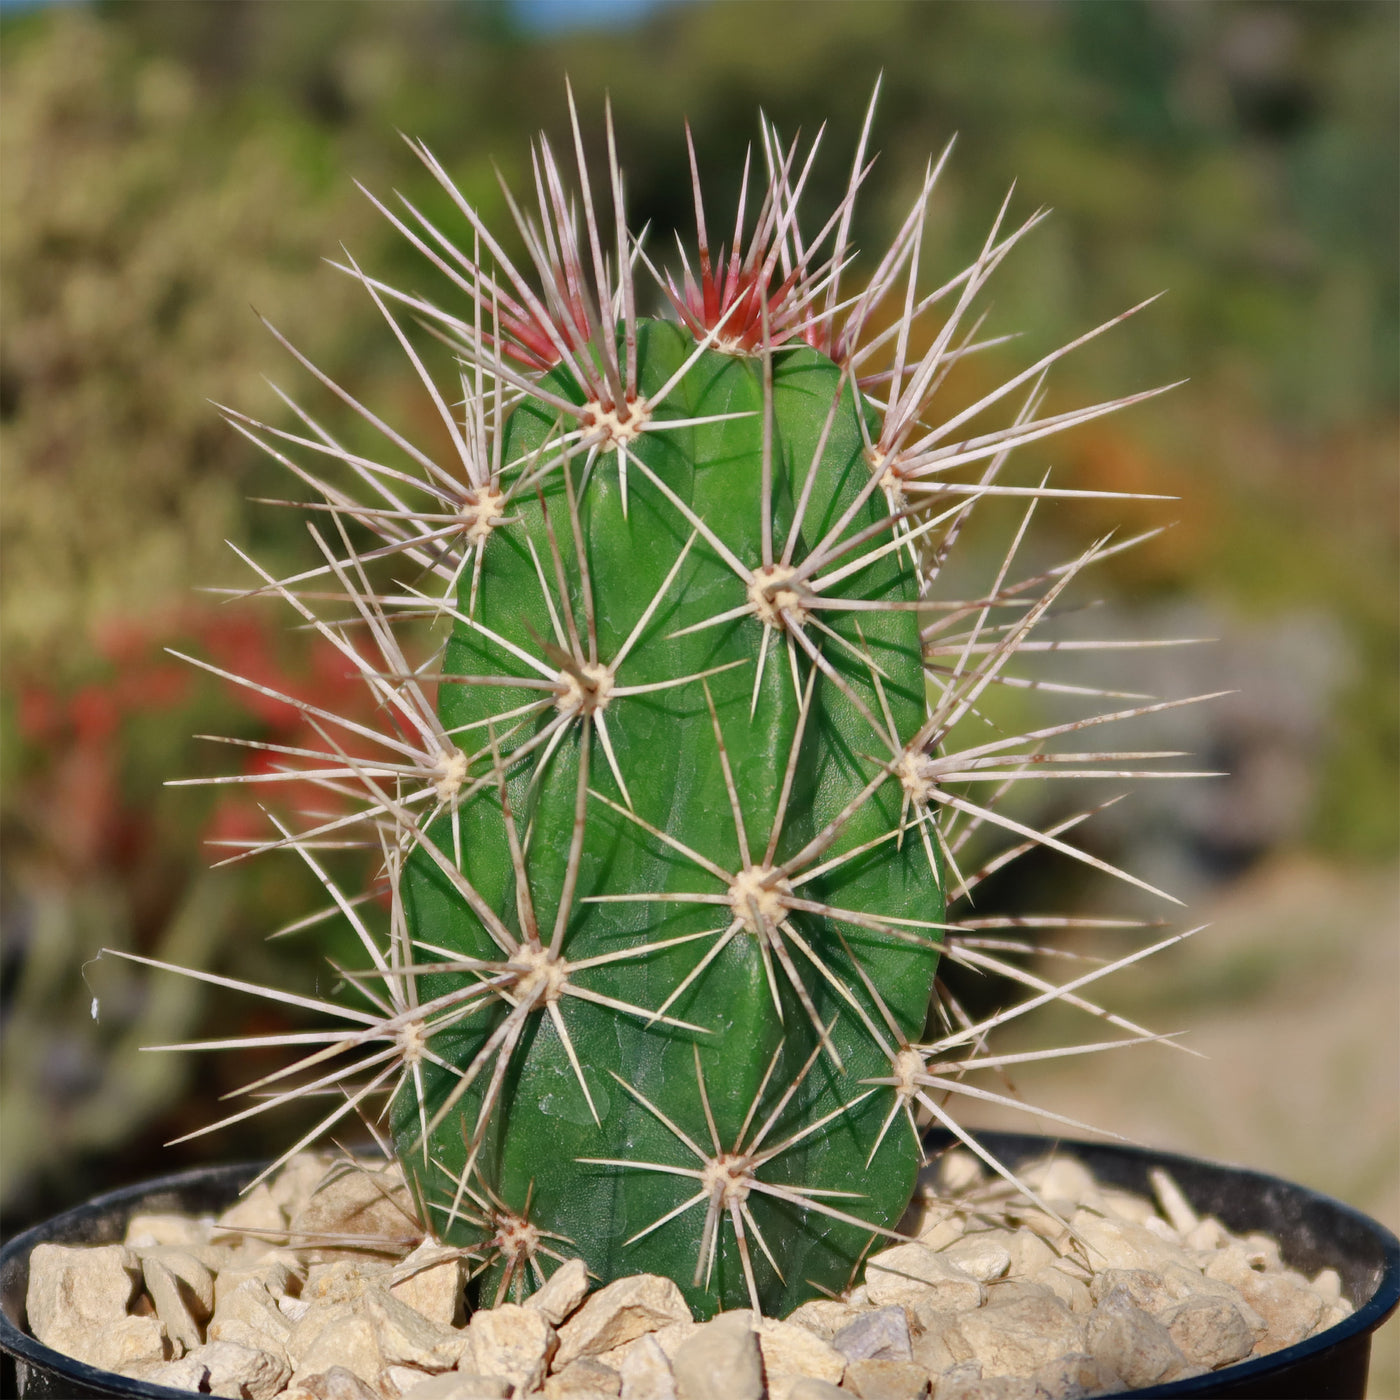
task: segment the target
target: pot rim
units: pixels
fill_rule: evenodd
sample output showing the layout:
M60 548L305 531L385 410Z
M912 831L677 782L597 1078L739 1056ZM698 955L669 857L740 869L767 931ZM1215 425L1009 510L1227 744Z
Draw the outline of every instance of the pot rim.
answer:
M1099 1400L1166 1399L1207 1396L1221 1385L1265 1377L1379 1328L1400 1304L1400 1239L1380 1222L1334 1198L1254 1169L1146 1147L1033 1134L989 1132L977 1136L992 1152L1021 1159L1059 1149L1082 1156L1142 1161L1180 1171L1205 1166L1266 1187L1282 1185L1345 1217L1378 1242L1383 1262L1373 1294L1341 1323L1289 1347L1193 1378L1105 1396ZM226 1179L231 1187L261 1172L264 1162L244 1162L189 1170L117 1188L39 1223L5 1241L0 1249L0 1277L25 1261L34 1247L51 1239L67 1222L99 1210L117 1210L158 1192L173 1192ZM0 1349L20 1360L68 1375L79 1384L136 1400L188 1400L189 1392L100 1370L43 1345L0 1309ZM936 1149L958 1145L958 1138L941 1128L925 1133L925 1144Z

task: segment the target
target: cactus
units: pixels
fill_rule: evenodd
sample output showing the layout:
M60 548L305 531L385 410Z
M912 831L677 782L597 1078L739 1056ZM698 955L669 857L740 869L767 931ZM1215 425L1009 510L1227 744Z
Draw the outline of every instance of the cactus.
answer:
M1041 215L1005 232L1002 212L973 264L932 293L919 293L921 229L942 159L864 290L848 291L852 205L867 171L868 116L845 197L811 239L796 214L813 156L764 125L761 207L746 234L744 200L729 249L711 250L693 147L697 261L667 276L628 231L609 113L607 199L596 199L575 113L577 206L547 139L535 149L538 216L513 208L532 268L519 268L427 150L418 151L466 223L456 242L411 205L383 212L460 294L448 308L382 284L348 262L411 361L441 427L436 455L410 441L293 352L385 445L383 460L362 455L298 407L297 429L275 429L227 409L227 418L312 488L316 566L284 581L254 565L258 591L278 595L362 676L386 723L378 731L297 701L321 743L277 752L277 770L227 781L313 781L339 809L279 830L262 848L295 850L326 884L365 952L341 1004L194 974L335 1018L339 1029L239 1042L301 1047L240 1117L327 1090L335 1105L293 1151L353 1113L383 1121L431 1231L476 1256L483 1299L523 1296L561 1259L580 1256L599 1279L646 1271L674 1277L699 1315L745 1304L771 1315L850 1283L871 1244L896 1232L921 1164L920 1123L941 1121L991 1161L943 1106L949 1092L1012 1101L964 1082L993 1026L1052 999L1107 1016L1079 990L1141 952L1057 986L1027 970L948 907L1017 851L1040 845L1143 885L1071 843L1068 822L1043 832L999 811L996 798L1026 776L1134 776L1146 753L1058 752L1055 740L1161 706L1135 703L1008 737L981 714L995 687L1050 684L1011 676L1064 591L1086 568L1129 544L1100 541L1060 568L1019 577L1015 551L1037 500L1087 494L1003 482L1011 450L1147 395L1040 417L1044 374L1085 335L940 422L933 401L952 363L978 349L969 309L991 273ZM943 565L975 507L1019 495L1028 507L993 581L973 599L940 599ZM981 1022L961 1012L938 978L942 958L1016 977L1033 995ZM351 839L376 852L388 928L375 924L375 901L342 895L316 852ZM404 326L423 322L456 356L449 388ZM980 829L1006 832L1012 849L965 871L967 840ZM672 307L666 318L639 314L640 274L650 272ZM1011 421L972 433L972 421L1005 404ZM1111 1016L1130 1044L1151 1033Z

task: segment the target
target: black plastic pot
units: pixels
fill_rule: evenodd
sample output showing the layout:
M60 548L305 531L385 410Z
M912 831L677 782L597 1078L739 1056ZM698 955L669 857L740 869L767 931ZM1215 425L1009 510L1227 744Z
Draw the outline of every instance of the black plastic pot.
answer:
M1233 1232L1261 1231L1278 1238L1285 1263L1309 1275L1328 1267L1335 1269L1356 1312L1339 1325L1293 1347L1201 1377L1131 1392L1134 1398L1217 1397L1227 1400L1358 1400L1365 1395L1372 1333L1391 1315L1400 1300L1400 1241L1383 1226L1335 1200L1260 1173L1137 1148L1057 1140L1032 1135L988 1133L981 1138L999 1158L1012 1166L1042 1156L1053 1147L1082 1161L1102 1182L1150 1195L1149 1172L1156 1166L1168 1170L1198 1213L1216 1216ZM131 1214L163 1211L216 1212L230 1204L258 1167L246 1164L184 1173L112 1192L15 1237L0 1250L0 1347L7 1355L6 1394L74 1400L124 1396L134 1400L184 1400L190 1393L152 1385L97 1370L44 1347L23 1330L29 1254L38 1243L95 1244L119 1242ZM951 1145L948 1134L935 1131L927 1139L931 1151Z

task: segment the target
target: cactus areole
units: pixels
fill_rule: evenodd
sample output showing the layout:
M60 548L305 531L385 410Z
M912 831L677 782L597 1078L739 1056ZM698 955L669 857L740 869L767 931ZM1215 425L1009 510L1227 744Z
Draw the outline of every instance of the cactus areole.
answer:
M1030 514L1043 497L1087 494L1004 478L1011 449L1132 402L1131 397L1041 416L1045 372L1093 330L956 409L935 402L955 361L978 348L973 305L991 273L1041 215L1003 232L1001 212L975 261L931 292L920 290L921 234L941 159L864 286L851 290L853 200L867 172L868 115L845 195L817 229L799 225L797 206L814 158L764 126L761 198L740 203L731 245L712 252L693 150L697 240L677 280L628 231L609 115L606 189L596 197L575 114L573 195L546 139L535 150L537 215L511 205L527 257L513 259L427 150L417 149L465 225L446 232L412 206L379 208L454 287L443 305L380 283L350 264L406 353L440 428L435 456L295 355L384 448L371 458L296 405L297 428L273 428L229 409L229 421L309 485L317 566L280 581L254 564L261 592L277 595L360 675L374 700L379 728L195 662L298 709L316 740L273 749L261 770L216 782L311 782L331 799L262 845L295 852L325 885L366 955L337 1003L194 972L194 976L324 1016L339 1028L241 1039L229 1048L300 1046L292 1064L246 1087L261 1097L224 1124L299 1098L330 1096L332 1107L296 1148L355 1113L385 1123L430 1233L470 1253L482 1301L524 1296L570 1257L603 1281L644 1271L674 1278L699 1316L742 1305L773 1315L852 1284L869 1249L892 1233L912 1197L923 1121L958 1129L943 1106L950 1092L1013 1102L963 1082L985 1059L988 1030L1051 999L1107 1017L1078 991L1142 950L1053 986L1016 962L1012 923L949 916L948 906L1023 850L1049 849L1141 886L1066 836L1092 809L1043 831L999 811L998 800L1024 777L1153 777L1120 766L1172 754L1058 751L1057 738L1164 706L1147 703L1010 734L988 717L994 685L1049 686L1010 667L1059 645L1038 639L1058 597L1083 569L1131 543L1095 542L1065 565L1027 574L1015 561ZM1011 509L1012 543L991 577L958 601L939 587L944 563L975 507ZM941 956L1016 979L1031 996L979 1023L936 981ZM318 851L349 842L373 852L378 891L342 895ZM1010 848L966 864L975 833L996 833ZM638 314L645 281L652 303L670 301L667 317ZM1076 698L1118 693L1052 684ZM416 320L452 349L416 339Z

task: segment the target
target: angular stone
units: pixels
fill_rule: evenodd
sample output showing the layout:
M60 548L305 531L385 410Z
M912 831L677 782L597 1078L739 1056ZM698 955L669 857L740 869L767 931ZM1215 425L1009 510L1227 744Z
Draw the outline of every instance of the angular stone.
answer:
M221 1269L217 1275L214 1291L216 1308L219 1297L252 1282L262 1285L274 1299L299 1294L303 1284L303 1271L297 1257L286 1250L272 1250L253 1263Z
M289 1218L304 1206L315 1189L335 1165L335 1160L326 1154L313 1151L303 1151L294 1155L268 1183L269 1195Z
M929 1390L929 1374L920 1367L908 1361L876 1360L850 1362L841 1387L865 1400L922 1400Z
M557 1329L576 1310L587 1296L589 1289L587 1267L581 1259L572 1259L558 1267L541 1288L525 1300L524 1305L540 1312Z
M636 1339L625 1349L626 1353L620 1365L621 1393L622 1400L676 1400L676 1389L674 1375L670 1361L653 1332Z
M378 1348L372 1323L349 1303L314 1305L302 1320L294 1325L286 1343L286 1350L295 1370L295 1377L299 1384L303 1376L326 1372L337 1366L350 1370L368 1385L373 1385L384 1364Z
M1030 1379L1053 1400L1083 1400L1100 1392L1121 1388L1121 1379L1117 1373L1107 1369L1088 1354L1078 1353L1057 1358L1035 1369Z
M196 1280L201 1285L197 1293L165 1260L154 1257L154 1250L142 1260L144 1282L159 1318L172 1342L184 1353L203 1344L205 1340L201 1324L208 1319L213 1290L213 1276L190 1255L184 1253L185 1273L193 1272L202 1276Z
M1100 1185L1100 1208L1108 1216L1126 1222L1149 1228L1154 1224L1168 1230L1173 1238L1180 1238L1173 1228L1159 1217L1153 1204L1145 1198L1136 1194Z
M160 1247L200 1247L209 1244L213 1220L207 1218L196 1218L175 1214L150 1213L133 1215L128 1221L123 1242L130 1248L143 1250Z
M492 1309L478 1311L472 1316L467 1330L471 1344L471 1367L480 1374L506 1377L520 1394L540 1388L559 1343L555 1330L539 1312L517 1304L506 1303ZM464 1355L462 1366L468 1364Z
M309 1269L299 1296L315 1305L352 1302L362 1297L369 1288L382 1286L392 1278L389 1266L384 1262L360 1258L313 1264Z
M362 1302L363 1313L373 1325L376 1344L385 1366L411 1366L427 1372L449 1371L459 1365L464 1355L470 1356L472 1345L468 1333L436 1323L385 1289L373 1289L366 1293Z
M1081 1163L1070 1157L1058 1157L1046 1164L1040 1171L1026 1174L1042 1199L1065 1201L1082 1206L1099 1206L1102 1202L1102 1193L1091 1172Z
M1009 1254L1008 1277L1028 1279L1042 1268L1053 1265L1059 1257L1042 1236L1030 1229L1023 1227L1011 1233L1005 1242Z
M1327 1268L1320 1271L1312 1281L1311 1286L1314 1292L1327 1303L1336 1303L1342 1301L1341 1286L1341 1278L1335 1269Z
M546 1378L543 1393L547 1400L594 1400L603 1396L620 1396L623 1380L618 1372L592 1358L584 1357L577 1360Z
M1113 1268L1161 1271L1169 1262L1189 1266L1194 1262L1183 1246L1162 1239L1144 1226L1100 1216L1089 1211L1080 1210L1073 1218L1074 1227L1090 1250L1089 1261L1096 1271Z
M1011 1255L1006 1243L1010 1233L1000 1230L965 1235L941 1251L942 1257L979 1282L988 1282L1005 1274L1010 1266Z
M958 1329L980 1363L984 1377L1027 1375L1037 1367L1062 1355L1084 1350L1084 1325L1055 1297L1012 1300L960 1315Z
M1167 1220L1180 1235L1186 1236L1198 1226L1200 1220L1176 1182L1165 1169L1155 1168L1148 1174L1158 1203Z
M223 1290L221 1278L216 1307L208 1325L208 1340L228 1340L263 1346L274 1352L285 1350L294 1325L283 1313L265 1285L255 1277L248 1277L238 1288ZM263 1340L251 1343L246 1339L249 1332Z
M970 1345L962 1335L958 1325L964 1314L944 1311L921 1314L922 1332L913 1340L912 1359L934 1377L966 1363L975 1363L975 1356Z
M124 1246L70 1247L44 1243L35 1247L30 1256L26 1306L30 1330L41 1343L85 1359L63 1343L70 1338L86 1348L96 1341L99 1330L125 1318L141 1274L138 1257Z
M961 1367L938 1378L936 1390L936 1400L1045 1400L1044 1392L1029 1378L1009 1377L981 1378L975 1367L967 1369Z
M668 1362L672 1361L678 1348L696 1332L702 1324L690 1320L672 1323L655 1331L642 1335L654 1338ZM598 1354L596 1358L620 1372L630 1350L640 1344L642 1338L635 1338L620 1346Z
M1120 1293L1134 1306L1154 1315L1180 1300L1158 1272L1141 1269L1129 1269L1111 1268L1096 1273L1090 1282L1090 1293L1095 1303L1101 1303L1113 1293Z
M803 1328L828 1341L837 1331L855 1318L857 1311L848 1304L837 1299L817 1299L800 1305L789 1314L786 1321Z
M1179 1378L1191 1364L1176 1345L1167 1329L1150 1315L1128 1303L1120 1293L1099 1305L1087 1320L1085 1338L1087 1349L1098 1361L1112 1367L1132 1389Z
M916 1224L909 1232L930 1248L941 1249L963 1234L966 1222L963 1213L950 1203L928 1197L924 1202Z
M418 1384L402 1392L402 1400L507 1400L514 1390L509 1381L502 1377L460 1372L449 1372L422 1379Z
M759 1319L756 1328L770 1400L788 1400L792 1389L801 1378L814 1378L834 1385L840 1382L846 1366L846 1356L825 1340L791 1320Z
M831 1382L809 1377L796 1378L787 1393L786 1400L845 1400L849 1393Z
M911 1340L907 1316L902 1306L890 1305L860 1314L833 1336L831 1346L850 1362L866 1360L888 1360L909 1361L912 1354Z
M645 1274L620 1279L593 1294L559 1330L559 1351L555 1362L560 1368L581 1356L596 1355L622 1346L645 1333L656 1331L671 1323L694 1321L678 1286L671 1279Z
M759 1342L752 1325L752 1316L746 1310L721 1315L699 1327L695 1333L678 1348L672 1364L676 1382L678 1400L762 1400L764 1393L763 1367Z
M1255 1336L1238 1309L1225 1299L1199 1295L1180 1302L1158 1314L1158 1319L1167 1329L1178 1348L1188 1360L1211 1369L1232 1363L1249 1355L1255 1345Z
M327 1370L300 1378L298 1383L301 1389L317 1400L380 1400L380 1393L377 1385L371 1385L353 1371L343 1366L331 1366Z
M427 1376L410 1390L403 1391L403 1400L506 1400L512 1391L511 1383L502 1376L478 1376L466 1371L445 1371L439 1376Z
M357 1236L376 1241L386 1253L404 1253L420 1244L424 1233L417 1219L414 1204L401 1170L395 1164L374 1170L364 1165L336 1167L326 1174L303 1206L288 1221L293 1245L306 1250L308 1258L318 1263L363 1258L363 1248L348 1248L337 1241L338 1236Z
M195 1357L186 1356L176 1360L131 1364L123 1374L149 1384L167 1387L172 1389L208 1393L208 1368Z
M62 1350L100 1369L124 1373L133 1366L172 1360L172 1348L163 1324L155 1316L127 1316L117 1321L104 1324L100 1330L83 1336L71 1335Z
M212 1241L229 1240L235 1243L260 1240L268 1245L285 1242L287 1221L285 1215L273 1197L267 1183L262 1181L219 1216L211 1235Z
M1263 1355L1294 1344L1312 1335L1328 1306L1303 1277L1290 1271L1276 1273L1256 1274L1253 1280L1239 1287L1249 1305L1267 1324L1267 1335L1255 1343L1254 1355Z
M935 1175L939 1195L943 1197L952 1196L965 1192L980 1184L986 1178L981 1162L971 1153L957 1148L943 1154L937 1164Z
M865 1273L866 1287L871 1302L877 1306L913 1304L926 1300L939 1309L962 1310L978 1307L985 1296L982 1285L942 1255L918 1242L895 1246L874 1255L867 1261Z
M207 1370L208 1392L213 1395L241 1397L245 1400L270 1400L285 1388L291 1373L285 1358L227 1341L213 1341L193 1351L184 1359Z
M1086 1314L1092 1311L1094 1305L1088 1284L1064 1267L1058 1266L1047 1266L1033 1275L1031 1281L1048 1289L1073 1312Z
M1230 1236L1219 1220L1212 1217L1205 1217L1199 1221L1195 1227L1184 1235L1183 1241L1188 1247L1198 1251L1212 1252L1225 1246L1230 1241Z

